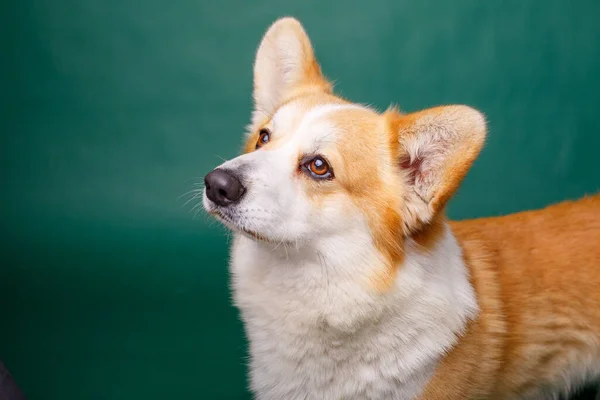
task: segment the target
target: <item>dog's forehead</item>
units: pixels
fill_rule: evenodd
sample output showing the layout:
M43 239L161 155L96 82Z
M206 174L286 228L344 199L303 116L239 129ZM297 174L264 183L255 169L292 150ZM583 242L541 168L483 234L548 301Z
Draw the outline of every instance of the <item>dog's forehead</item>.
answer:
M276 112L271 121L271 128L275 135L280 137L287 136L292 136L295 141L304 142L317 142L325 140L335 140L335 135L341 131L340 122L352 112L362 114L369 113L374 114L372 111L360 105L348 103L331 103L311 104L298 101L289 103L283 106Z

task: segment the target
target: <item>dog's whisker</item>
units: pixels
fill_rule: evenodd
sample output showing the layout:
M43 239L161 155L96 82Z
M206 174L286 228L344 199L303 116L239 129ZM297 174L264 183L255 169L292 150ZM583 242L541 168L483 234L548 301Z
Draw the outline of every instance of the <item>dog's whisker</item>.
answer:
M188 200L184 203L182 207L184 207L192 201L193 201L201 197L202 197L202 193L197 193ZM200 206L202 203L203 202L199 202Z

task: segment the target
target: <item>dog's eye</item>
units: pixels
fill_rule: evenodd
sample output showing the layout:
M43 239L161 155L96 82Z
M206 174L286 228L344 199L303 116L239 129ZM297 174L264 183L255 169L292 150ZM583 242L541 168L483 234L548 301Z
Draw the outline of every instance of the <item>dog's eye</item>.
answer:
M258 149L270 141L270 134L269 130L262 128L259 133L259 137L256 144L256 149Z
M326 160L319 156L317 156L304 164L305 168L313 178L322 179L327 179L333 177L332 171L329 165Z

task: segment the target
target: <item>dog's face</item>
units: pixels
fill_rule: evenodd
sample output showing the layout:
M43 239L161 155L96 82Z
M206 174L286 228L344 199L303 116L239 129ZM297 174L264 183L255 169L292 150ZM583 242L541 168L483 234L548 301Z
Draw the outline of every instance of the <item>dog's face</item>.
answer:
M287 102L258 124L248 137L245 154L223 164L206 177L205 207L229 226L266 241L302 244L335 234L341 230L355 229L366 224L361 214L359 198L369 197L382 180L378 157L391 158L383 141L385 127L377 114L366 108L346 103L327 95L313 94ZM398 183L390 180L390 186L400 190ZM362 136L357 147L351 139ZM231 196L227 197L226 192L235 186Z
M367 107L351 103L333 94L331 86L322 74L308 37L299 22L285 17L271 26L258 49L254 70L254 92L255 108L247 136L244 154L219 166L205 177L204 207L233 230L244 233L259 241L277 244L282 242L305 246L328 238L355 232L368 233L374 246L392 263L401 257L404 238L428 225L442 209L463 178L482 146L485 132L485 121L479 112L465 106L440 107L405 115L392 108L381 114Z

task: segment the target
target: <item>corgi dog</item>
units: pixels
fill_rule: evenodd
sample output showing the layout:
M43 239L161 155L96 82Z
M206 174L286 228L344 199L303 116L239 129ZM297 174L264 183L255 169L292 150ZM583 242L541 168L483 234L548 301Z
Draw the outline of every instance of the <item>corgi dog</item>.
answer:
M270 26L258 48L254 66L253 111L242 155L225 162L205 176L203 207L233 232L230 267L234 303L239 308L249 343L249 386L257 400L459 399L552 399L600 375L600 195L507 216L450 222L443 211L483 147L487 124L483 114L465 105L442 106L406 114L392 106L383 113L337 96L322 72L304 28L297 20L286 16Z

